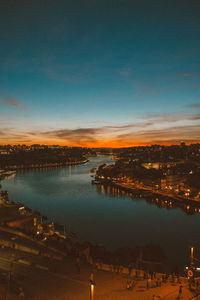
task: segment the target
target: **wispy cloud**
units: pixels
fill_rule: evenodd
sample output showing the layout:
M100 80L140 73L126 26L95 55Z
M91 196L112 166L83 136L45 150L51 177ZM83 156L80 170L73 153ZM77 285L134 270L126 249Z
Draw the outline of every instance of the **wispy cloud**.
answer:
M30 136L25 132L20 132L18 131L14 128L8 127L10 128L2 128L0 131L0 139L1 141L5 141L5 143L12 143L14 142L18 143L31 142Z
M197 125L183 126L177 126L160 129L146 130L138 132L131 132L127 134L121 134L116 137L117 140L124 141L124 142L128 141L146 141L143 143L157 143L161 144L166 143L176 143L181 141L179 140L183 140L187 142L199 142L200 140L200 124L195 124Z
M5 136L7 134L2 130L0 130L0 137Z
M179 77L190 77L194 75L194 73L180 73L176 75Z
M184 88L199 87L200 85L199 79L200 75L200 72L193 72L191 73L180 73L176 74L174 73L167 75L162 75L158 78L149 78L145 81L140 83L136 82L133 82L133 86L137 87L139 90L138 94L135 96L139 98L147 95L154 94L160 94L162 93L164 95L169 91L173 89L180 88Z
M194 113L196 114L188 113L184 113L180 112L182 113L175 113L167 114L169 113L153 114L147 115L142 117L142 119L151 120L151 122L155 124L158 123L171 122L186 121L188 120L193 121L200 120L200 113ZM195 106L198 107L200 106ZM196 105L195 103L194 105Z
M186 105L186 107L191 108L200 108L200 103L194 103Z
M33 143L37 142L50 144L54 143L77 146L96 147L119 147L130 146L142 144L161 143L159 144L179 142L183 140L187 142L200 142L200 113L191 114L191 113L180 112L175 114L153 114L144 116L131 123L121 124L113 124L96 127L95 126L70 129L70 128L51 129L44 131L39 129L35 130L18 130L14 128L1 129L0 134L0 140L5 141L10 141L19 143L28 142L28 141ZM196 107L196 103L192 104Z
M186 86L190 87L200 87L200 82L196 82L198 83L191 83Z
M75 145L84 146L106 145L107 146L128 145L132 145L142 143L154 143L159 141L161 143L170 143L170 141L178 141L182 140L189 141L200 141L200 124L195 122L200 121L200 115L195 115L187 116L187 120L194 121L194 124L174 126L174 122L181 119L181 117L169 119L169 115L163 114L165 115L150 115L148 119L154 119L150 122L143 122L139 120L138 122L128 124L112 125L95 128L87 128L67 129L51 130L43 132L28 132L29 136L42 138L44 140L55 140ZM154 126L161 122L166 122L165 126L158 126L164 128L158 129Z
M102 136L106 137L106 134L114 134L117 132L126 131L131 129L135 129L135 130L151 126L154 123L150 122L137 122L133 123L127 124L114 125L110 125L99 127L82 128L72 129L67 129L53 130L39 133L43 135L56 138L65 139L69 139L77 142L78 141L87 139L91 141L93 140L97 140L99 136L104 137ZM29 134L31 134L35 135L37 133L33 132L29 132Z
M43 138L50 139L56 139L72 143L72 142L76 144L82 145L86 143L91 142L95 143L97 141L98 135L101 131L101 129L99 128L79 128L77 129L64 129L48 131L39 133L39 135L43 136ZM32 134L30 131L29 134Z
M0 98L0 104L6 105L12 107L16 108L25 109L28 107L23 104L17 101L18 100L14 97L9 96L5 96L5 97Z
M144 128L150 126L154 124L153 122L136 122L128 124L116 125L110 125L102 127L102 128L107 129L118 130L116 131L120 130L123 130L124 128L124 130L132 128Z
M184 73L180 73L176 74L176 76L181 77L196 77L200 76L200 72L187 72L189 73L186 72Z
M88 136L92 134L96 134L99 130L99 128L79 128L77 129L63 129L51 131L44 132L44 134L53 135L55 135L59 137L64 138L74 135L78 135L79 136L84 135L88 135Z
M89 82L93 79L94 75L98 72L101 67L101 65L99 61L84 62L85 63L78 64L72 63L74 64L62 64L53 62L50 58L45 58L43 62L43 68L40 70L44 72L45 75L54 80L73 83L79 83L84 84Z

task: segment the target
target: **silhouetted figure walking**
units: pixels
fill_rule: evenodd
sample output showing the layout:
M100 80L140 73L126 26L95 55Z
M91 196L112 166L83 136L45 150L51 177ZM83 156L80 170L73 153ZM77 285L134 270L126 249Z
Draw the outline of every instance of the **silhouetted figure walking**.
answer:
M179 290L178 299L181 299L182 293L182 285L180 285Z
M76 262L77 273L80 274L80 257L78 256L77 255Z

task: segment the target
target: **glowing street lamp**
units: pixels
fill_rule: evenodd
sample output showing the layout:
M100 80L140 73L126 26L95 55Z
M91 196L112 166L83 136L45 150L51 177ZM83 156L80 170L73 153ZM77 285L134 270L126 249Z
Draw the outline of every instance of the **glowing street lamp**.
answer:
M92 280L88 281L90 282L90 300L94 300L94 290L95 282Z
M94 281L90 281L90 300L94 300L94 288L95 284Z
M90 287L90 300L94 300L94 290L95 284L94 279L94 275L93 270L90 275L90 281L89 279Z
M192 247L190 247L191 253L190 257L191 265L193 265L194 255L193 256L194 248Z

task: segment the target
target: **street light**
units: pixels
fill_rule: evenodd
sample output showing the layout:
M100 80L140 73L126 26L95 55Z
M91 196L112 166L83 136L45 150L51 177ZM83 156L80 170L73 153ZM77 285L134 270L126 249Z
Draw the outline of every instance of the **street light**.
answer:
M191 253L190 258L190 262L192 266L194 264L193 260L194 262L194 253L193 255L194 251L194 247L190 247Z
M92 280L90 280L90 300L94 300L94 290L95 282Z
M92 271L91 270L89 282L90 284L90 300L94 300L94 288L95 284L94 279L94 272Z

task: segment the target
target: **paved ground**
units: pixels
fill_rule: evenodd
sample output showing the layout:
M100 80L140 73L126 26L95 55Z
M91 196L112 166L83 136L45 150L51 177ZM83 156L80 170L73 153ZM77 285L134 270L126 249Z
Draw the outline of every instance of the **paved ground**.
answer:
M41 257L9 249L0 249L0 269L8 279L9 269L13 273L12 277L17 284L23 288L25 296L21 298L21 299L33 300L90 300L90 287L89 280L91 267L84 263L81 264L81 271L78 275L76 267L74 257L69 257L61 261ZM160 287L146 288L146 280L137 281L135 287L130 291L126 289L127 277L104 271L95 271L94 276L95 284L95 300L120 300L124 299L131 300L149 300L153 299L153 295L160 296L160 299L167 300L173 300L177 299L179 288L179 284L173 284L169 282ZM187 287L187 281L182 282L183 288L182 300L188 300L192 298L192 294ZM8 280L5 282L0 282L0 300L6 299L5 295L8 285ZM11 300L20 299L20 298L11 291L7 291L7 300Z

